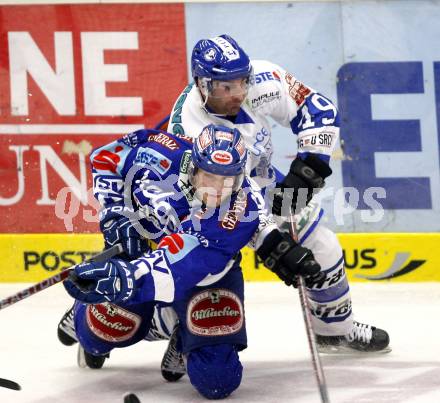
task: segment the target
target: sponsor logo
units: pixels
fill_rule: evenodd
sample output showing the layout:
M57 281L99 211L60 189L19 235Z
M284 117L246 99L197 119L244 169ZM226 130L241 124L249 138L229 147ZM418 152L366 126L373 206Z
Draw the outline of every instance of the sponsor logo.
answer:
M247 194L241 188L235 200L231 209L227 211L221 222L221 227L227 230L233 230L236 226L240 219L246 211L247 203Z
M219 37L216 37L211 39L222 51L224 56L230 61L237 60L240 56L238 50L235 48L233 46L230 42L223 38Z
M180 169L179 167L180 172L184 174L188 174L188 171L191 160L191 152L192 151L188 150L183 153L182 158L180 164Z
M332 146L333 139L333 135L329 133L320 133L318 134L312 134L306 135L298 139L298 146L299 148L303 148L309 146L319 146L329 148L333 147Z
M207 61L213 61L215 58L217 53L215 49L214 48L210 48L204 52L204 59Z
M207 128L205 128L202 132L198 138L198 141L199 147L202 151L206 149L207 147L213 143L213 140L209 129Z
M163 174L167 172L171 165L171 160L166 157L160 153L152 149L142 147L138 149L134 162L134 163L139 164L147 164L156 167L159 172Z
M378 274L362 274L356 273L353 277L375 281L380 280L387 280L396 278L405 275L414 271L426 263L427 260L415 259L411 259L411 252L396 252L396 253L392 262L385 270ZM378 261L371 255L376 249L367 249L359 251L354 250L354 260L351 264L346 262L346 269L352 269L359 266L362 269L372 269L376 267ZM344 259L347 253L344 250ZM364 262L362 264L360 259Z
M304 102L305 98L313 91L309 88L299 81L294 78L291 74L287 73L286 72L285 79L289 87L289 94L298 106L301 106Z
M183 134L177 133L175 133L174 136L178 138L188 142L192 144L193 142L193 138L190 137Z
M110 192L110 191L118 194L122 191L123 187L123 181L120 177L101 175L93 177L94 183L94 188L100 190L105 190Z
M269 130L263 127L262 126L261 131L260 131L256 133L255 140L253 147L252 153L257 156L259 156L263 153L270 152L271 146L272 145Z
M102 150L93 158L92 163L93 168L100 170L109 171L116 174L117 167L119 162L120 162L121 158L117 153L123 150L123 146L116 146L113 152L106 150Z
M184 246L184 240L181 235L174 233L163 238L158 245L158 248L167 248L168 250L171 254L176 254L183 250Z
M280 81L280 77L278 73L275 71L271 72L263 72L256 74L255 75L255 83L258 84L262 82L273 80L275 80Z
M86 318L88 326L93 333L98 337L103 340L111 342L121 342L127 340L133 336L138 329L142 319L137 315L118 306L108 303L102 303L104 304L88 305L86 311Z
M281 98L280 91L274 91L276 92L271 92L263 94L262 94L256 98L252 99L251 103L253 108L257 108L263 105L276 99L280 99Z
M163 133L159 133L157 134L153 134L148 136L148 141L152 141L162 145L163 146L173 151L174 151L180 148L173 138Z
M217 131L216 134L216 138L220 140L231 141L233 141L233 134L228 132L221 131Z
M43 267L43 269L50 272L58 270L63 270L80 263L84 262L84 261L97 253L96 251L65 251L58 253L57 252L50 250L42 252L32 251L23 251L23 262L24 270L28 271L35 266L38 267Z
M232 163L233 158L230 152L226 151L218 150L211 154L211 159L216 163L223 165L228 165Z
M338 303L334 304L333 302L326 304L316 303L312 303L311 309L312 315L328 323L342 321L346 319L351 313L352 309L352 304L350 298L347 298Z
M238 296L234 293L225 289L209 289L193 296L189 302L187 310L187 326L191 333L201 336L224 336L236 333L242 329L243 323L243 309L242 304Z

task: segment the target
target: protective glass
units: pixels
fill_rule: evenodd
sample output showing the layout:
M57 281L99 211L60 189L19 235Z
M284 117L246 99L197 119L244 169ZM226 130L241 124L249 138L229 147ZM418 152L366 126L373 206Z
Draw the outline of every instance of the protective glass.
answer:
M201 84L203 89L207 92L210 97L215 98L222 98L234 96L246 96L250 88L254 82L254 77L252 73L247 77L241 78L233 80L224 81L218 80L212 80L208 78L201 78Z

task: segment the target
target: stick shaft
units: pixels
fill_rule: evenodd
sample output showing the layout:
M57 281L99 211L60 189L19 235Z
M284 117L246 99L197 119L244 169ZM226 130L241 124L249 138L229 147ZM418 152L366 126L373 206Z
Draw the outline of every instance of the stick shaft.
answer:
M64 270L59 273L31 286L16 293L0 301L0 310L12 305L45 289L66 279L70 271L74 269L76 265L71 267ZM109 248L87 260L88 261L103 261L108 259L122 252L122 245L118 244Z
M319 391L322 403L329 403L328 392L325 377L316 342L315 334L313 330L309 302L306 294L306 290L304 278L298 275L297 278L298 288L301 306L305 325L309 348L311 355L313 368ZM290 233L294 241L298 241L294 219L292 214L290 214Z

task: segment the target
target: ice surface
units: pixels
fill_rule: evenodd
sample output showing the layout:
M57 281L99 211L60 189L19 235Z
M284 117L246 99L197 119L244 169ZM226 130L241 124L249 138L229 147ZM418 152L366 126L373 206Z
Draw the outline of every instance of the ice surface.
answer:
M131 347L114 351L102 370L79 369L76 364L76 347L65 347L58 342L56 335L57 322L72 302L60 284L0 311L0 377L11 379L21 384L22 390L18 392L0 388L0 402L36 402L41 403L68 402L122 402L124 394L129 391L136 393L142 402L200 402L205 401L192 387L187 377L174 384L163 381L158 367L167 342L143 342ZM440 287L438 283L412 284L356 283L351 285L355 317L362 322L367 322L386 329L390 333L393 350L390 354L345 356L326 355L322 358L332 403L396 402L429 403L440 402L440 339L439 335ZM241 387L227 399L232 402L320 402L312 369L297 291L278 283L246 283L246 313L249 347L240 355L245 369ZM0 284L0 299L24 288L26 284Z

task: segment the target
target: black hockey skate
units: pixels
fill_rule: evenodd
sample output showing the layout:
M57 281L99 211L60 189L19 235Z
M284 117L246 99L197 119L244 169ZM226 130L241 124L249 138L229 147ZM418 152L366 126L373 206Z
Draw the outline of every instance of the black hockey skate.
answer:
M389 344L389 336L387 332L381 329L365 324L353 321L353 326L351 331L349 334L342 336L328 336L316 335L317 346L320 352L325 353L346 353L363 352L372 353L370 352L386 353L391 351Z
M178 325L176 325L174 329L168 344L167 350L166 350L161 363L161 372L164 379L170 382L175 382L177 381L186 374L186 369L185 364L182 353L177 349L177 345L179 337L178 330Z
M101 355L94 355L87 352L84 349L80 344L79 346L77 356L77 360L78 366L82 368L101 369L103 366L106 359L109 358L109 354Z
M78 339L76 335L74 323L74 311L73 306L63 315L58 325L57 333L59 341L64 345L70 346L78 342ZM106 358L109 358L109 354L103 355L93 355L87 352L79 345L77 357L77 361L78 365L82 368L88 367L94 369L100 369L103 365Z
M59 341L64 345L70 346L78 342L78 339L75 332L74 321L74 316L73 305L63 316L60 321L58 325L57 333Z

